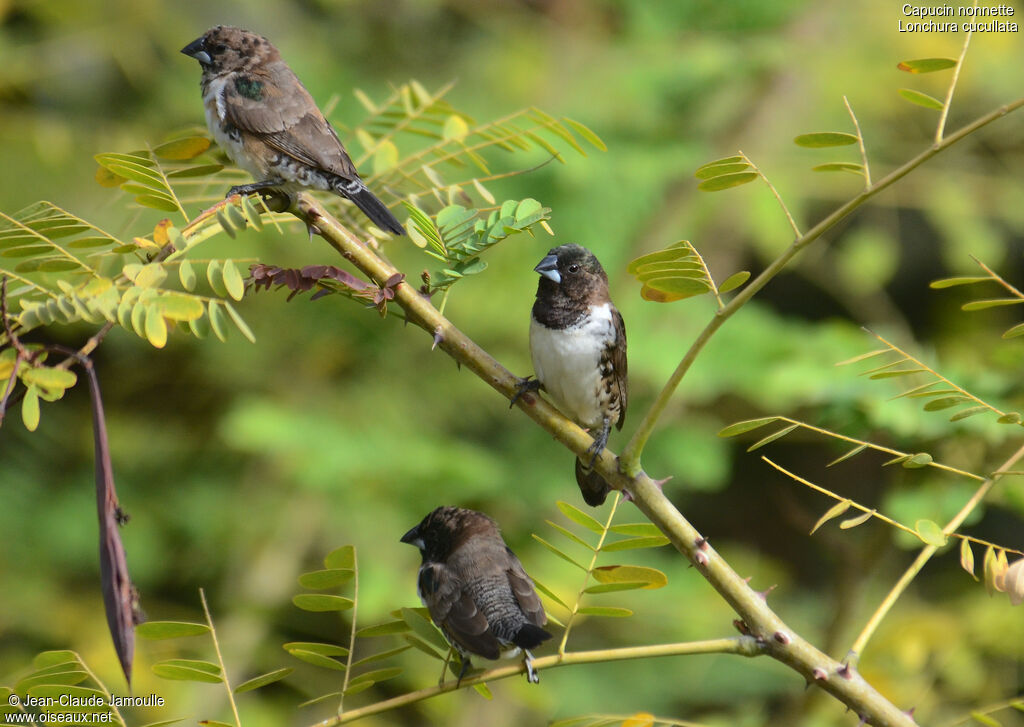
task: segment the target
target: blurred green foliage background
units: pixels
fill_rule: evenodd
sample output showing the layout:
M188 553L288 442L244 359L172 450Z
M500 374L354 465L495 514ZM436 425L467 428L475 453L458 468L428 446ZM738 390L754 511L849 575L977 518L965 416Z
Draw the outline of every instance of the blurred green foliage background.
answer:
M898 33L899 5L889 2L626 2L567 0L300 0L281 2L0 1L0 208L8 213L45 198L121 235L145 234L161 215L128 211L127 199L93 183L94 153L135 149L202 120L198 67L177 50L215 23L236 24L268 35L320 103L339 98L332 119L342 132L362 118L353 87L381 99L392 85L415 78L432 90L454 78L453 106L485 121L529 105L580 120L600 135L609 148L493 185L499 199L534 197L553 209L554 238L518 236L488 253L489 271L456 285L445 313L514 372L530 373L527 332L536 276L530 269L554 243L580 241L601 257L629 332L631 403L625 433L612 438L616 451L714 308L704 298L663 306L642 301L624 266L630 259L684 238L694 242L719 280L741 268L758 272L792 237L777 204L761 184L713 195L697 192L694 168L742 148L774 182L804 229L859 190L859 177L811 173L815 163L857 160L853 146L830 153L797 148L790 139L809 130L853 131L841 99L845 93L858 115L876 178L930 145L937 114L901 100L898 87L942 96L949 75L910 76L896 70L898 60L958 54L962 35ZM293 705L335 688L334 675L295 661L279 648L285 640L345 640L348 626L292 607L296 577L340 544L356 544L360 558L360 624L383 621L394 607L414 605L418 554L397 538L437 504L459 504L492 514L532 575L571 599L579 574L532 541L531 531L551 540L558 498L577 503L571 456L481 382L429 347L429 337L335 296L315 302L271 292L239 305L259 342L173 339L164 351L116 329L97 353L121 503L133 517L124 534L130 567L150 619L200 619L197 588L206 588L234 682L285 665L299 668L292 678L239 699L245 725L308 724L329 714L329 703L296 711ZM860 325L891 336L967 389L1009 409L1022 408L1021 339L999 340L1017 308L961 313L966 290L929 291L928 281L954 273L976 274L971 254L1021 284L1024 241L1024 119L1012 115L935 159L818 243L721 331L692 369L647 451L644 465L685 513L758 589L778 584L769 602L799 631L838 658L914 554L914 543L878 523L806 533L832 502L782 477L717 430L738 419L781 413L984 473L1019 445L1017 430L979 417L952 424L911 400L886 401L901 389L831 364L875 347ZM41 648L76 648L109 684L121 684L99 592L88 396L80 385L62 403L44 406L41 428L29 436L13 411L0 436L0 675L16 675ZM850 724L841 707L768 659L694 657L577 667L544 673L539 689L519 680L493 684L493 703L467 690L372 720L368 724L519 725L586 713L647 711L715 724ZM859 665L891 700L934 724L1024 691L1024 622L1003 596L991 598L958 567L955 550L933 561L887 619ZM820 484L903 521L949 518L974 491L969 482L926 470L882 469L882 458L864 455L827 471L823 466L844 450L820 438L795 435L767 449L768 456ZM666 548L616 560L659 566L671 576L667 588L613 599L637 611L631 620L591 619L575 630L570 647L595 648L728 636L733 615L683 559ZM1020 95L1024 50L1018 34L978 34L972 44L950 116L950 130ZM167 708L138 711L138 720L228 717L220 688L160 681L147 666L170 656L212 658L206 644L140 642L134 692L163 694ZM211 243L209 254L294 266L340 262L321 240L267 230ZM971 534L1020 549L1024 486L1008 477L969 526ZM435 664L413 653L402 656L405 674L355 698L366 702L435 683ZM405 239L384 250L412 278L431 262ZM62 343L80 346L89 328L57 329Z

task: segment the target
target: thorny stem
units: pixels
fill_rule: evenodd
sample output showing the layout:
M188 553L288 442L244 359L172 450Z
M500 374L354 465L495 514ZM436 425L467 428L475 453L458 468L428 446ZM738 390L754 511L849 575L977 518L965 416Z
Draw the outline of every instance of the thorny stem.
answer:
M809 682L818 685L874 725L911 727L914 720L884 697L852 669L827 656L790 628L768 606L763 595L756 592L738 575L663 494L659 485L641 470L632 475L620 473L615 455L605 448L594 463L594 467L614 489L628 491L639 509L659 528L719 594L735 610L764 653L795 670ZM445 318L407 281L395 286L395 302L404 309L407 320L423 329L431 341L439 339L438 347L509 400L518 393L520 380ZM300 193L296 211L304 221L316 227L327 242L369 278L381 284L398 271L336 221L314 198ZM593 439L544 399L532 394L520 397L517 407L576 455L585 455ZM406 702L407 694L372 707L388 709L430 697L444 690L435 687ZM562 658L557 654L534 663L543 668ZM520 668L513 666L487 675L513 673ZM357 710L346 714L345 719L366 714ZM648 650L641 650L636 656L654 654ZM322 725L337 724L337 718Z
M934 139L936 145L940 144L943 140L943 136L946 122L954 93L973 32L973 27L966 31L966 35L962 49L954 68L951 80L941 112ZM976 11L978 7L978 0L974 0L973 7Z
M628 648L587 651L548 656L534 659L532 664L538 671L573 665L670 656L705 654L734 654L754 657L762 650L754 638L741 636L732 638ZM454 679L441 684L379 702L316 723L311 727L331 727L419 702L460 688ZM487 682L509 678L525 673L525 665L520 663L488 669L482 673L463 677L460 687L464 688Z
M857 134L858 144L864 171L865 189L870 189L871 185L871 180L870 169L862 133L859 124L858 120L845 94L843 97L844 104L850 116Z
M200 587L199 592L203 609L208 627L209 627L212 641L220 669L221 674L221 679L227 693L229 703L233 713L236 727L241 727L240 719L233 693L228 677L217 635L208 606L204 590Z
M687 351L644 417L620 457L622 471L629 475L640 473L640 459L643 449L675 391L700 352L721 326L774 278L805 247L813 242L869 200L936 155L987 125L1024 105L1024 97L996 109L968 124L921 153L836 209L795 241L711 319Z
M621 493L615 491L610 510L597 544L593 551L592 558L566 623L558 651L559 655L564 656L568 638L590 578L593 572L620 502Z
M939 547L927 544L920 552L914 561L897 582L873 614L852 645L851 650L855 655L861 654L880 623L912 581L937 551ZM1002 475L1000 471L1011 469L1024 455L1024 445L1022 445L991 475L983 482L964 506L947 524L942 530L945 535L950 536L957 530L994 485Z
M350 642L343 679L343 683L337 712L340 716L344 711L344 704L345 694L349 686L350 674L355 646L357 613L359 594L359 588L357 552L353 547L353 602L351 620Z

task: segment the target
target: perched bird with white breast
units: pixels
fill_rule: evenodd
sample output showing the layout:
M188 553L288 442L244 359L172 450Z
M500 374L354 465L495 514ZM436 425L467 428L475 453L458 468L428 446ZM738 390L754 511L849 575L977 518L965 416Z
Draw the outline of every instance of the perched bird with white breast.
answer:
M435 509L401 538L401 542L414 545L420 550L422 561L418 576L417 592L434 622L462 658L460 681L468 669L471 654L494 660L523 653L529 682L538 683L539 677L532 664L531 650L552 636L544 627L547 618L532 581L515 555L506 545L494 520L480 512L451 506L443 506Z
M576 480L586 503L592 506L602 505L611 488L605 479L591 467L607 444L611 427L622 428L626 412L628 393L627 379L626 334L623 319L610 297L607 275L594 254L580 245L567 244L551 249L534 269L540 276L530 327L530 347L536 380L523 382L520 391L543 388L562 412L580 426L590 430L594 439L586 462L577 459L575 467Z
M351 201L380 229L398 235L405 234L403 227L385 204L366 187L335 131L304 86L266 38L242 29L228 26L215 26L180 51L197 60L202 68L201 86L207 124L214 138L235 164L251 174L256 182L231 188L228 194L246 194L265 189L274 189L288 194L304 189L330 191Z

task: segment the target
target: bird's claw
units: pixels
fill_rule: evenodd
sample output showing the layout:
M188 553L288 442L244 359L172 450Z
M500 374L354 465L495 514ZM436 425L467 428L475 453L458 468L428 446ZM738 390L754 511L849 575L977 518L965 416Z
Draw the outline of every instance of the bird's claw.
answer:
M514 407L520 398L525 394L538 392L541 388L541 382L530 375L524 378L519 379L517 385L517 390L510 402L510 408Z

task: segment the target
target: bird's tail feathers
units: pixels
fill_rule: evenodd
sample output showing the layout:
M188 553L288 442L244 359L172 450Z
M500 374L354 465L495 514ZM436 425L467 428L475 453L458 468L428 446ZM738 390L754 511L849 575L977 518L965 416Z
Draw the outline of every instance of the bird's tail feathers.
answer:
M598 473L577 458L575 465L575 474L576 480L585 502L592 507L598 507L604 503L611 488L607 481Z
M529 649L537 647L546 640L552 637L552 634L542 628L531 623L526 623L521 627L512 642L523 649Z
M404 235L405 231L401 224L387 206L369 190L361 180L343 180L335 186L336 192L350 200L376 225L383 230L398 235Z

